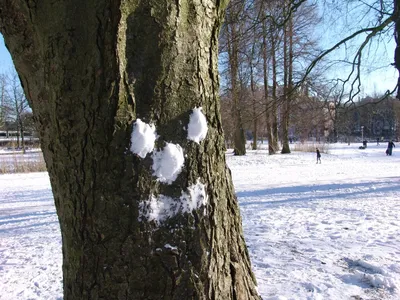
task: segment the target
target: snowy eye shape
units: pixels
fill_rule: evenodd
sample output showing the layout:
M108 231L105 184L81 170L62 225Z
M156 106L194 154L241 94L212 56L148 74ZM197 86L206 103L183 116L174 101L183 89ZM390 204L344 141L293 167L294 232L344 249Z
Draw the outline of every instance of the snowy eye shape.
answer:
M202 108L200 107L198 108L194 108L192 113L191 113L189 122L188 127L188 139L200 144L200 142L206 138L207 133L208 129L206 117L205 116L202 112Z
M130 150L141 158L145 158L147 154L152 152L154 148L154 144L156 139L156 133L155 126L151 124L147 124L139 119L138 118L133 126L133 130L131 136L131 145Z

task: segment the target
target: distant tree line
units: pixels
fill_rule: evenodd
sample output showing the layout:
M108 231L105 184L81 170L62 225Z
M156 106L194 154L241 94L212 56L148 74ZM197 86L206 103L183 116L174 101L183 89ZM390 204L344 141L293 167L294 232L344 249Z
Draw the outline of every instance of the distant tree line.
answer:
M9 72L0 74L0 131L2 134L2 138L16 138L16 147L20 148L25 152L25 136L27 132L31 136L35 131L33 123L33 115L20 83L19 77L14 70L10 70Z
M377 48L391 39L397 43L397 31L398 10L397 1L351 1L344 3L333 1L286 0L252 1L232 0L227 8L225 21L220 37L221 109L227 146L233 149L236 156L246 154L246 140L252 139L252 148L257 150L257 144L267 139L269 147L269 154L279 153L290 153L289 143L295 140L311 140L329 142L354 139L360 132L361 125L369 135L372 122L376 125L370 135L383 136L395 135L395 122L395 105L391 106L391 113L380 113L374 117L377 121L371 121L364 116L364 104L368 102L372 109L396 101L389 97L396 92L398 86L393 82L394 88L371 101L364 101L363 80L366 73L382 67L373 57L372 48ZM330 35L334 31L321 32L322 28L330 27L346 28L347 32L338 32L338 36L331 38L332 45L324 45L320 40L322 36ZM396 67L396 58L393 52L394 62L384 67ZM345 21L337 20L346 15ZM391 128L390 132L383 128ZM369 123L365 125L356 124Z
M342 140L350 141L362 137L367 140L372 141L378 141L399 140L400 112L400 104L399 100L392 97L387 97L382 100L382 97L371 97L369 96L362 99L346 110L342 110L338 115L336 123L338 137Z

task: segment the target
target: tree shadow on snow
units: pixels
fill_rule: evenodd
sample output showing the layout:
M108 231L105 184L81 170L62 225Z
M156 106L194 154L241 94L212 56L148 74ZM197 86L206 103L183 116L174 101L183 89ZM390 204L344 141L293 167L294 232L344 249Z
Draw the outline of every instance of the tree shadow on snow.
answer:
M340 200L348 198L355 198L360 199L360 195L364 195L365 197L369 194L384 194L398 190L400 192L400 180L393 181L394 178L389 178L392 180L382 181L371 181L359 183L349 183L313 185L295 186L274 188L259 190L243 191L235 193L239 199L240 206L259 205L275 205L305 201L322 200ZM265 201L261 201L242 200L239 198L250 198L253 197L264 197ZM324 192L328 192L328 194L321 194ZM274 199L282 199L280 200L272 200ZM398 176L396 179L400 179Z

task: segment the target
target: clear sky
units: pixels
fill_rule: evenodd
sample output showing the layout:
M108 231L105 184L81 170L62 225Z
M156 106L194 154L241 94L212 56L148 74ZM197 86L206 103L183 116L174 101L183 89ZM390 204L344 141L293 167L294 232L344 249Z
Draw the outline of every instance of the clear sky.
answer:
M6 47L5 46L3 37L0 33L0 73L2 73L6 72L12 68L14 67L11 57Z

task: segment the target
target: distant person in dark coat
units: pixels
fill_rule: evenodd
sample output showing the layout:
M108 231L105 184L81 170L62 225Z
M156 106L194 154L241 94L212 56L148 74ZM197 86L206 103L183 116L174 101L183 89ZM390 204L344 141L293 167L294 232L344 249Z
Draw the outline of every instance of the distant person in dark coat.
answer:
M392 155L392 151L395 146L394 142L392 141L394 140L388 142L388 146L387 151L388 149L387 153L388 155Z
M316 148L317 158L317 162L316 162L318 165L318 161L321 165L321 156L320 152L318 148Z

